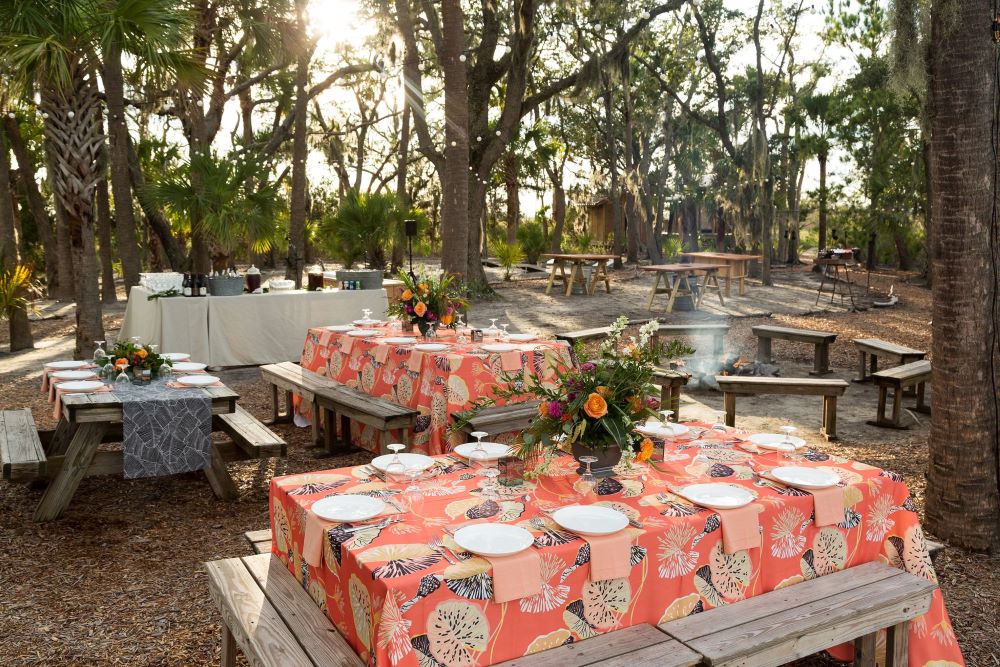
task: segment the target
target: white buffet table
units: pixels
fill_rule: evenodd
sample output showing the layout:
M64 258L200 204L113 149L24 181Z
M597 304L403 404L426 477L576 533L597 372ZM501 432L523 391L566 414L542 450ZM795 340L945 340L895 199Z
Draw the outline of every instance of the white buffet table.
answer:
M254 365L300 360L302 345L309 328L349 322L362 316L362 309L369 308L377 318L385 317L387 303L386 290L373 290L308 292L303 290L239 296L171 297L148 300L149 291L139 286L132 287L119 339L124 340L136 335L144 342L160 345L161 352L188 352L192 359L216 367Z

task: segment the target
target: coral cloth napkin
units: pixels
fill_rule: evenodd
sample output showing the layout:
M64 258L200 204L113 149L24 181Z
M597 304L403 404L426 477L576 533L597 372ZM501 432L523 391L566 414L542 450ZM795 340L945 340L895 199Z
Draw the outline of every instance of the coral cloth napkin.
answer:
M56 388L55 406L53 413L53 417L58 421L61 417L61 409L62 405L61 400L61 396L70 393L105 393L113 391L108 385L90 392L65 392L57 387Z
M732 554L742 550L761 547L761 539L758 510L753 502L741 508L725 510L715 510L720 518L723 540L723 546L726 554Z
M517 350L514 351L502 353L500 358L501 364L501 368L505 371L512 372L521 370L522 366L521 359L521 351Z
M421 368L424 356L423 353L413 349L407 364L408 369L413 372L419 372Z
M493 592L493 598L495 602L502 603L539 594L542 587L541 562L539 555L531 547L514 555L502 557L485 557L492 564Z
M61 383L67 381L59 379L51 378L49 381L49 402L53 402L56 397L56 386ZM81 379L83 380L97 380L98 376L93 372L89 377Z
M346 354L350 354L353 349L355 340L354 337L344 335L341 337L340 344L341 351Z
M590 580L594 582L605 580L622 578L630 576L631 564L630 565L632 537L630 532L626 529L610 535L600 536L580 536L590 544Z
M314 567L318 567L322 564L323 550L323 542L327 529L338 524L324 520L310 510L306 510L303 549L303 558L308 564Z
M374 357L376 361L380 364L384 364L388 357L391 348L387 345L379 345L375 350Z
M814 499L814 510L815 522L818 527L836 525L844 520L844 512L843 489L837 485L826 489L808 490Z

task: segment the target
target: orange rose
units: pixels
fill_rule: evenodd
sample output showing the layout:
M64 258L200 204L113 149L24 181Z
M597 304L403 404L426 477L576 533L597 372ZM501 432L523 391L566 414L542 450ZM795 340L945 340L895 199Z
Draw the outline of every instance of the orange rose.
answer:
M654 448L654 444L652 440L646 437L641 443L639 452L636 456L636 460L640 462L648 461L652 456Z
M418 317L422 317L427 311L427 306L422 302L418 302L414 307L414 312Z
M599 419L607 414L607 404L604 398L599 393L591 393L588 397L583 407L584 410L587 415L594 419Z
M544 418L548 417L547 407L549 402L543 400L538 407L538 412L540 416Z
M410 289L406 289L402 292L401 297L401 299L405 301L409 300L413 297L413 293Z
M428 290L428 285L425 283L420 283L417 287L419 293L424 294L426 294Z
M137 354L140 358L144 359L148 356L148 352L143 348L140 348L137 353Z
M641 399L637 396L633 396L628 399L629 401L630 408L633 413L638 413L642 411L643 407L643 403Z
M611 392L607 386L599 386L595 388L595 392L601 396L607 398Z
M440 320L442 325L448 326L452 324L453 320L453 316L449 314L446 314L441 316Z
M128 360L125 358L118 358L115 362L115 366L118 367L124 366L128 364Z

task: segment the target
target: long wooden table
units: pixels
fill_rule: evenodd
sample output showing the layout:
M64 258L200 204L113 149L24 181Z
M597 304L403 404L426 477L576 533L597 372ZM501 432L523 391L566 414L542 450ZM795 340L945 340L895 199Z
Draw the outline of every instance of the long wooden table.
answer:
M121 474L123 470L123 451L98 451L98 447L103 441L119 441L123 415L122 400L113 391L106 393L62 395L62 416L46 447L48 485L35 511L34 521L47 521L56 519L66 510L84 476ZM203 470L215 494L220 497L232 497L235 485L225 466L226 461L247 458L231 443L213 442L211 464ZM234 413L239 395L225 386L198 389L212 400L212 415Z
M615 259L615 255L597 254L578 254L548 253L541 256L553 260L548 284L545 293L549 295L556 280L561 280L565 285L565 295L569 296L572 292L573 284L578 280L583 284L585 293L593 296L598 279L603 281L609 294L610 292L610 283L607 271L607 263ZM596 263L594 271L589 283L583 275L583 267L584 263ZM572 264L570 275L566 275L566 264Z
M687 252L681 253L682 257L691 259L694 263L707 264L722 264L725 269L723 276L725 280L725 297L731 296L731 280L739 280L739 295L744 296L746 292L746 286L745 282L748 275L750 261L762 259L762 255L748 255L732 253L708 252Z
M725 305L722 289L718 281L718 272L726 266L719 264L672 263L660 265L642 266L642 270L654 273L656 277L650 293L648 310L652 310L654 299L657 294L665 293L669 296L666 311L671 313L677 296L691 296L693 309L698 309L706 291L711 288L717 290L721 305ZM705 274L705 281L700 290L696 290L692 287L691 278L695 279L695 286L697 286L697 275ZM662 278L663 287L659 287Z

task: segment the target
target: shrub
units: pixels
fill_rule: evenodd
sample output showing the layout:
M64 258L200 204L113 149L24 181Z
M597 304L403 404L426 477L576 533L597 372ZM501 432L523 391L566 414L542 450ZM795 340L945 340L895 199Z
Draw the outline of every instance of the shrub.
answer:
M547 242L542 226L536 222L526 222L518 227L516 234L517 240L529 264L537 264L540 255L546 250Z
M496 258L504 270L504 280L508 281L512 279L514 265L524 260L524 255L521 248L518 243L508 243L504 240L496 240L491 243L490 248L491 252Z
M678 236L674 235L668 235L663 239L662 246L662 250L665 261L676 259L683 250L682 242Z

